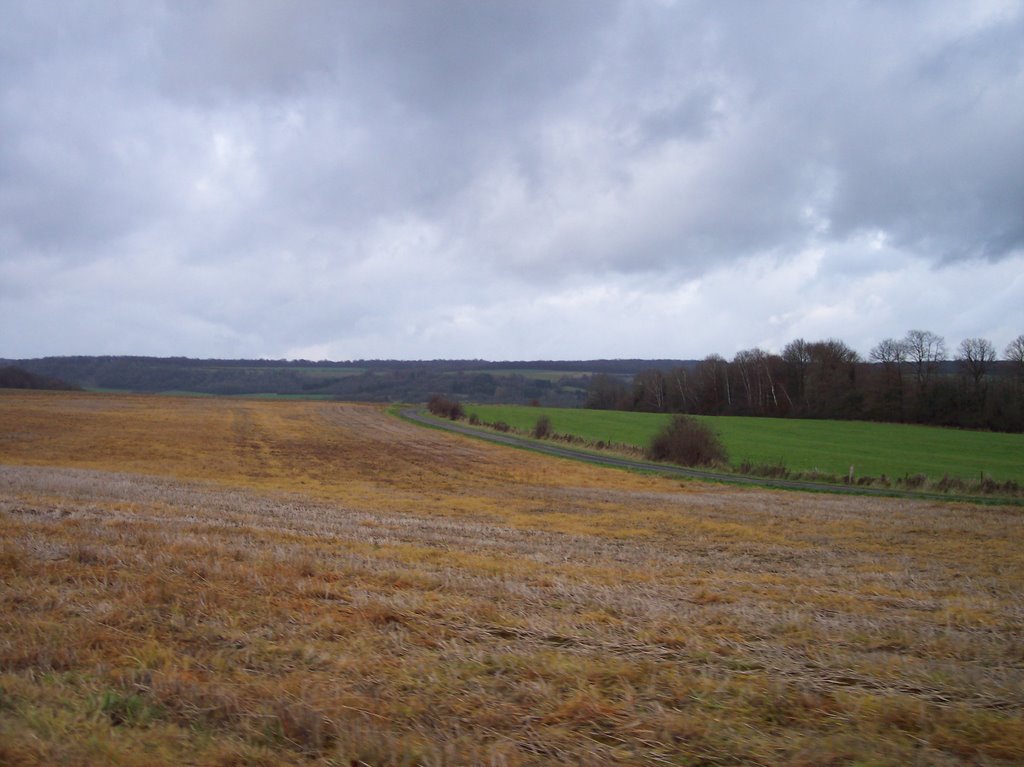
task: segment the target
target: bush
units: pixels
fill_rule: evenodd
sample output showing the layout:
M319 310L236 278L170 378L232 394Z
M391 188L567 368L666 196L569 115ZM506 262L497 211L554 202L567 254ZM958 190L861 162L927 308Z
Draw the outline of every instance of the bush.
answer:
M903 483L906 488L913 489L922 488L927 481L927 476L923 474L919 473L914 475L906 475L903 480Z
M428 410L433 414L437 416L456 420L464 417L464 411L462 405L458 401L450 400L444 396L435 394L431 398L428 403Z
M550 418L547 416L540 416L537 420L532 433L533 437L541 439L551 436L552 432L552 428Z
M647 451L647 456L652 460L668 461L684 466L704 466L728 462L727 452L715 432L709 427L691 416L677 415L665 429L653 438Z

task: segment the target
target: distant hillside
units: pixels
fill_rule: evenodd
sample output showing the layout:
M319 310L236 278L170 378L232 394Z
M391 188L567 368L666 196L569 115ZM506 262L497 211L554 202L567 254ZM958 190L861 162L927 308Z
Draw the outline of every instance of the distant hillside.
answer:
M585 402L592 375L600 373L629 380L639 371L652 368L668 369L693 363L671 360L518 361L453 360L410 361L388 360L324 361L292 360L230 360L120 356L75 356L9 361L36 375L67 380L85 388L146 392L184 392L221 395L262 395L301 396L360 401L424 401L436 393L486 403L537 403L553 406L577 406Z
M35 374L16 366L9 365L0 367L0 388L25 389L68 390L72 390L80 388L66 383L62 380Z

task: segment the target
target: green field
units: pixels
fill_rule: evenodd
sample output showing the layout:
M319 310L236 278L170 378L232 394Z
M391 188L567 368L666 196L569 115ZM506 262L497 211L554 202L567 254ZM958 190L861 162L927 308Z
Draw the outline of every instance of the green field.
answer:
M795 472L815 471L844 477L853 465L856 476L886 476L893 478L923 474L936 481L945 475L974 481L984 475L995 480L1024 482L1024 435L970 431L911 425L866 422L737 417L699 417L718 432L735 467L747 460L753 464L781 464ZM531 430L540 415L548 415L555 433L576 435L586 440L646 447L652 436L672 418L663 414L511 406L467 405L466 414L476 413L483 422L504 421L517 430Z

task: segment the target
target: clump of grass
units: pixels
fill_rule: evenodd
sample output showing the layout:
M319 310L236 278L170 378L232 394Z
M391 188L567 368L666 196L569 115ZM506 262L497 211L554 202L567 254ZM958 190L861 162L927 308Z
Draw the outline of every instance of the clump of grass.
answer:
M301 701L277 701L273 707L272 732L288 744L311 756L321 755L329 751L336 741L338 736L337 725L323 712L305 702Z
M114 727L119 726L144 727L163 716L161 710L149 703L138 694L109 690L102 694L97 702L97 710L108 719Z

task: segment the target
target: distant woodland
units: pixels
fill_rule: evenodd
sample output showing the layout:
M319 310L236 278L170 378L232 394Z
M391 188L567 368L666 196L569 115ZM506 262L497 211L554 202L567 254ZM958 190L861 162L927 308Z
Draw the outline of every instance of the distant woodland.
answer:
M17 366L9 365L0 366L0 388L26 389L63 390L80 388L68 384L61 380L35 374Z
M1024 334L1009 344L1000 359L993 345L983 338L966 339L950 353L942 337L927 331L913 330L904 339L886 339L874 347L866 361L844 343L835 339L813 342L798 339L787 345L779 355L755 348L737 353L730 361L718 355L666 369L655 365L638 371L628 383L616 377L598 374L591 381L585 406L592 408L699 414L869 420L913 423L1015 432L1024 431Z
M685 362L628 360L585 362L490 362L479 360L446 360L424 361L365 360L341 362L296 360L208 360L120 356L89 357L81 356L9 361L38 375L62 378L87 389L145 392L177 392L216 395L267 395L317 397L352 401L409 402L425 401L435 393L483 403L539 403L550 406L579 407L585 402L592 375L602 372L628 382L637 371L650 364L666 370Z
M145 392L176 392L214 395L297 396L356 401L425 402L436 393L460 401L702 414L871 420L916 423L1016 432L1024 431L1024 334L1011 342L1000 356L986 339L967 339L949 351L942 336L914 329L901 339L886 339L874 347L866 360L840 340L792 341L777 355L755 348L737 353L730 361L715 353L701 360L484 361L480 360L393 361L219 360L125 356L82 356L0 361L0 366L15 366L42 381L60 381L88 389Z

